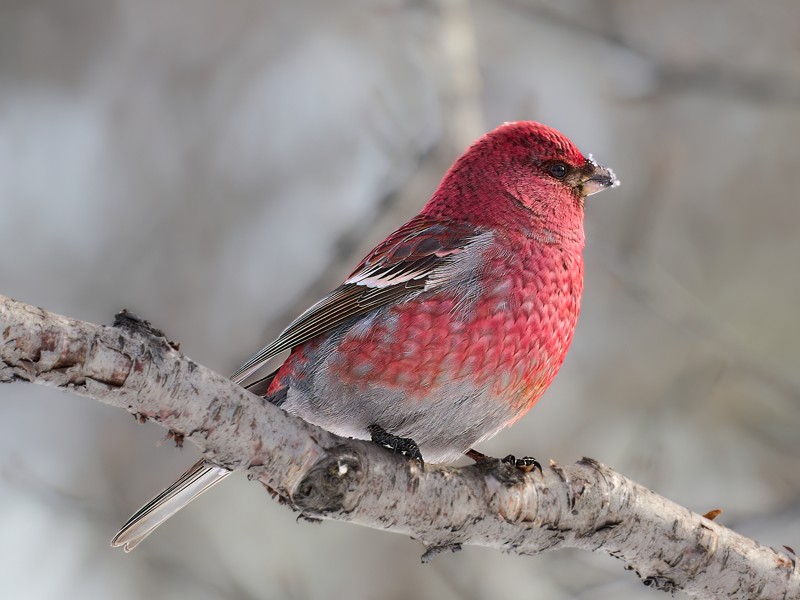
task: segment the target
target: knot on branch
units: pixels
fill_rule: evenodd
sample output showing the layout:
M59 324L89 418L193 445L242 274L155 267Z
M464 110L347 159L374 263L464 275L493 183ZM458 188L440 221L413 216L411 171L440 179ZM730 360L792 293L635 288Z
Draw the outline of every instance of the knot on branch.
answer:
M298 485L292 497L292 501L299 510L313 514L327 514L335 512L351 512L358 504L358 498L352 492L357 489L361 480L363 471L362 458L355 454L351 448L340 446L330 450L326 457L311 468Z
M654 589L663 591L668 593L673 594L677 591L680 591L680 587L673 581L667 577L659 576L651 576L643 578L642 582L646 587L650 587Z
M180 351L180 344L169 339L163 331L155 327L148 321L131 312L127 309L125 309L114 315L113 327L122 329L131 333L141 335L158 343L168 348L176 351Z

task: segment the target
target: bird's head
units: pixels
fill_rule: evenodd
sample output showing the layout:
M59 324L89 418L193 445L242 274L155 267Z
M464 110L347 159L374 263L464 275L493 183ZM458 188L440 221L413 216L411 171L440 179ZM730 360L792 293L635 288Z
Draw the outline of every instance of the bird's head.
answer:
M481 137L454 163L424 211L458 219L460 215L476 224L512 227L517 225L534 233L541 228L567 238L583 238L583 211L585 198L602 190L620 185L613 171L596 163L591 156L585 157L568 138L553 128L530 120L504 124Z

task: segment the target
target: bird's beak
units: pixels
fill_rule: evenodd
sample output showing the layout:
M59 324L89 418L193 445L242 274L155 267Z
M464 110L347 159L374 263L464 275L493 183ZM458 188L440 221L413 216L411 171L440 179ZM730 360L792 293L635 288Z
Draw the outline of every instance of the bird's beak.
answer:
M591 156L587 159L587 163L580 181L581 193L584 197L589 196L610 187L617 187L621 184L611 169L600 165L595 162Z

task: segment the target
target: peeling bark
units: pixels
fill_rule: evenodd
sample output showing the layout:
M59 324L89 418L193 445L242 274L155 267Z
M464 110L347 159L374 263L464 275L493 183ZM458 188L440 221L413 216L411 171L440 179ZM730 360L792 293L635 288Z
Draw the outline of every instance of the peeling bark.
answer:
M189 439L213 463L246 472L306 518L341 520L413 536L425 544L424 562L469 543L521 554L532 554L563 547L605 551L637 574L645 585L669 592L681 590L699 598L764 599L800 599L800 577L795 556L767 548L662 497L587 457L570 466L549 465L539 472L526 473L500 461L484 461L468 467L427 466L398 457L373 444L340 438L290 415L180 354L161 332L125 312L110 327L73 320L0 296L0 382L31 382L56 386L130 411L141 421L153 420L166 427L177 444Z

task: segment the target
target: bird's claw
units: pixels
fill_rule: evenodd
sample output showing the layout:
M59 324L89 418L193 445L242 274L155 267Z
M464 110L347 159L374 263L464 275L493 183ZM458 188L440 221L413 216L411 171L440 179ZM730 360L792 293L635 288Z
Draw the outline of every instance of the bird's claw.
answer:
M536 470L542 475L542 468L540 463L534 457L525 457L518 459L513 455L509 455L499 461L503 464L514 467L526 473ZM465 451L466 456L479 464L487 464L491 461L498 460L472 449Z
M518 459L513 455L509 455L502 459L503 463L517 468L522 471L527 473L536 470L542 475L542 467L536 458L526 456Z
M367 428L371 436L371 441L392 452L417 461L424 466L424 461L420 450L417 444L413 439L400 437L389 433L380 426L376 424L372 424Z

